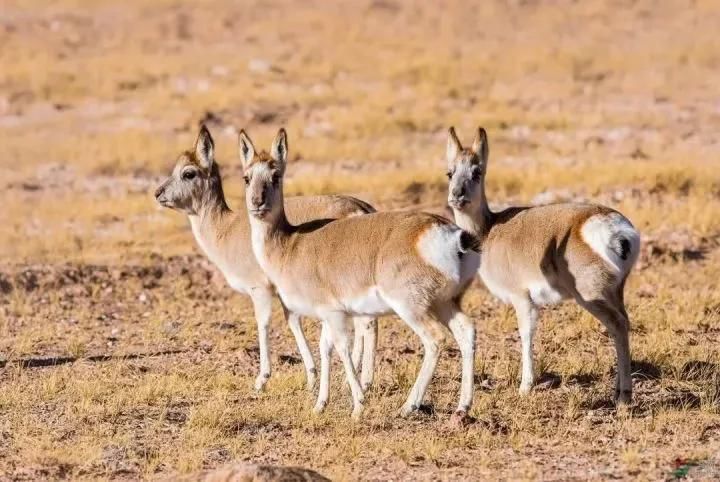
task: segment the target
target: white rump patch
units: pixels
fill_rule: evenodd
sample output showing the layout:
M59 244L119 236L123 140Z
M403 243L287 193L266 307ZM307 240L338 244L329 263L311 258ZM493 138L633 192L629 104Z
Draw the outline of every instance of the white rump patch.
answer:
M446 276L453 282L458 284L464 281L463 276L462 264L459 256L460 246L460 236L462 232L459 227L447 225L435 225L429 229L420 237L417 247L420 255L426 262L437 269Z
M600 214L592 216L586 220L581 230L582 239L619 275L624 275L628 273L638 257L640 244L640 235L627 218L618 213ZM629 244L629 250L626 260L620 256L620 239L626 240Z

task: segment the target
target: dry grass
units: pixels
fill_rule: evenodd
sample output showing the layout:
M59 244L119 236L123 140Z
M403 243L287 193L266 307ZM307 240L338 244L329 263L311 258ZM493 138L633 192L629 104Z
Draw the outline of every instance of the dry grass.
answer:
M0 472L13 479L64 478L157 478L242 460L310 466L336 479L438 478L545 479L666 478L678 456L718 465L720 402L720 182L716 86L720 81L720 50L715 39L720 7L710 0L631 3L591 1L556 4L452 1L442 4L366 0L337 4L208 0L180 6L168 1L127 0L122 9L107 1L64 0L54 3L10 0L4 4L0 27L0 125L3 222L0 228L0 355L10 361L0 369ZM460 430L447 426L448 414L458 390L459 354L448 346L430 392L435 414L402 421L394 416L416 373L421 349L416 339L392 317L382 320L377 382L369 398L366 421L349 422L349 398L335 366L333 402L326 415L313 417L292 339L276 311L274 377L266 394L251 392L257 361L254 325L248 301L232 293L197 256L185 218L155 206L150 193L181 149L190 146L201 118L212 128L231 201L238 202L242 191L235 149L235 130L245 126L262 146L281 124L289 127L291 156L289 191L298 194L343 192L358 195L383 209L417 207L441 211L446 194L442 155L447 125L454 124L466 140L479 123L489 128L491 149L488 195L496 205L569 199L598 201L624 211L643 232L646 249L628 287L637 401L628 413L617 413L609 404L614 352L600 324L570 304L546 312L535 351L543 384L528 399L517 396L519 353L513 313L476 286L466 301L478 327L476 423ZM80 361L38 367L45 357L71 357Z

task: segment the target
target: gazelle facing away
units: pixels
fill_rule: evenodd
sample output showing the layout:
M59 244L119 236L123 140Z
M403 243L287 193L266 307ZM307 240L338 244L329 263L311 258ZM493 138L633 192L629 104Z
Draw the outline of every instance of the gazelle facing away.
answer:
M162 205L188 214L194 236L201 249L223 274L232 288L251 297L258 326L260 354L260 372L256 380L255 389L263 389L271 374L268 334L272 307L273 287L259 266L252 251L248 218L244 204L238 211L231 211L225 200L219 168L214 158L214 142L206 127L202 126L193 149L184 152L179 156L172 174L158 188L155 194L157 201ZM375 210L366 203L347 196L318 196L314 197L297 197L288 199L288 211L292 220L299 223L320 219L332 219L369 213ZM376 319L359 316L356 321L355 341L353 352L354 361L357 367L362 352L362 381L366 389L372 380L377 327ZM283 306L286 318L295 337L306 371L308 387L312 388L315 382L316 370L298 315L290 312Z
M283 180L288 154L286 132L281 128L269 152L256 153L250 140L243 131L240 136L240 149L244 156L247 209L250 215L253 250L260 265L276 288L283 302L291 310L302 315L320 318L324 322L320 344L321 369L320 388L315 411L323 411L329 396L329 356L334 346L343 364L353 397L353 417L359 417L363 408L363 392L357 380L349 352L346 322L348 316L376 316L393 312L400 316L421 339L424 347L424 356L418 377L402 409L402 414L408 414L419 407L436 366L440 350L438 324L448 326L460 347L463 361L461 392L456 414L462 418L470 408L473 395L474 325L459 309L459 297L471 281L478 266L475 237L443 218L425 213L376 213L328 222L318 222L296 225L287 220L283 195Z
M522 347L522 362L521 393L529 393L534 383L532 345L538 314L537 307L571 298L604 324L614 341L617 356L616 403L631 402L632 388L629 342L629 320L624 305L623 293L625 282L638 256L640 245L640 235L627 218L612 209L600 205L570 203L531 207L513 207L500 212L490 212L485 193L485 180L488 158L488 142L485 130L480 127L470 150L462 147L453 128L450 127L446 153L449 183L448 202L453 209L456 223L481 239L481 260L479 275L490 292L505 302L513 305L517 315Z

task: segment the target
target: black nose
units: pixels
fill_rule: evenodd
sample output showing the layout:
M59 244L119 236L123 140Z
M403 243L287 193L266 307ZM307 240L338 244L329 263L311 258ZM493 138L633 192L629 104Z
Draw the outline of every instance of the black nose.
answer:
M155 194L156 199L159 199L162 194L163 194L165 190L165 186L161 186L156 189Z
M452 193L453 197L457 199L465 197L466 191L465 193L465 189L464 185L459 187L453 188Z
M265 193L264 191L259 195L253 196L252 198L252 202L255 207L261 207L265 202Z

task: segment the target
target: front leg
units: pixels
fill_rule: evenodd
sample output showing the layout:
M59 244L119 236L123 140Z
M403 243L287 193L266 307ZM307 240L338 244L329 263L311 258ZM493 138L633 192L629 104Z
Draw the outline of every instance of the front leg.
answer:
M250 294L253 303L254 311L258 327L258 332L260 363L260 372L257 377L255 383L255 389L262 392L271 375L271 367L269 345L269 328L272 311L272 292L269 288L261 287L251 289Z
M520 394L525 395L531 391L534 384L533 351L533 340L536 329L538 317L538 310L532 301L527 297L521 297L513 300L513 305L516 313L521 341L522 355L522 370L520 390Z
M283 303L283 309L285 317L294 336L305 368L306 373L307 387L311 392L315 384L317 371L314 362L311 351L304 333L301 323L301 319L299 315L288 310Z

